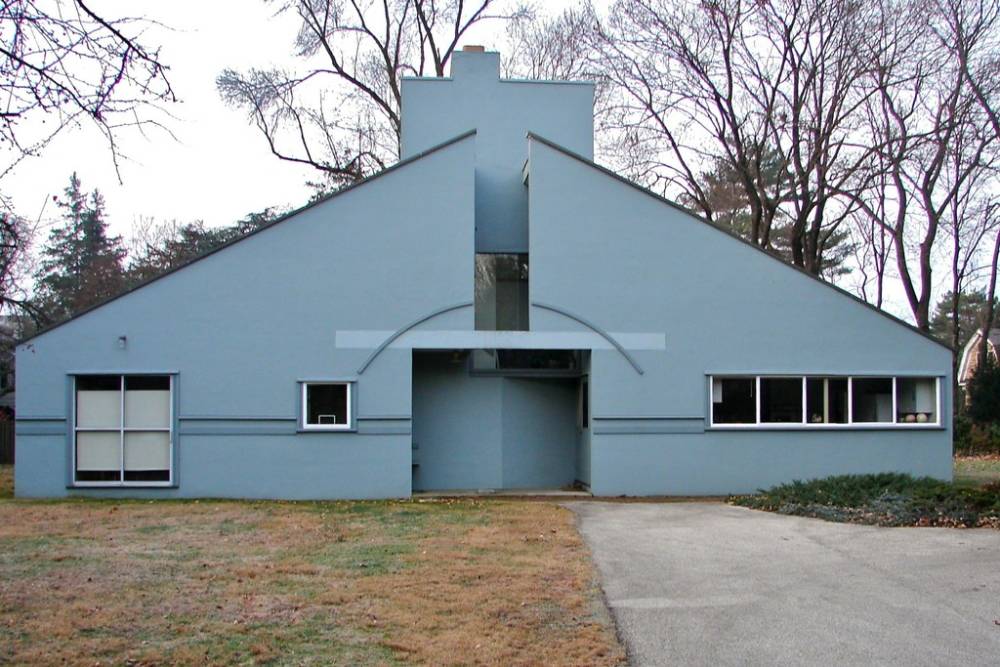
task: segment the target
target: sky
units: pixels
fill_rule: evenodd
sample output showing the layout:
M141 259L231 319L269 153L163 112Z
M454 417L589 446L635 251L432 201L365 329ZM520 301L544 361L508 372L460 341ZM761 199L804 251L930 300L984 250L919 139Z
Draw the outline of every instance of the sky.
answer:
M12 197L16 212L31 220L50 219L57 213L50 197L62 193L72 172L77 171L87 191L96 187L105 195L110 228L128 239L133 225L141 216L183 222L202 220L209 226L227 225L250 213L272 206L296 207L307 202L311 192L304 182L317 176L313 169L280 161L271 154L262 135L249 124L245 112L225 106L214 86L216 77L225 68L245 69L271 66L302 67L291 54L297 23L293 14L276 14L277 4L256 0L93 0L87 5L104 17L143 16L166 27L149 26L141 42L162 47L161 60L170 67L169 78L181 102L169 108L177 118L167 123L176 140L164 132L152 131L149 136L125 135L121 146L130 159L121 166L120 181L102 137L92 128L63 135L39 157L22 164L4 182L4 190ZM496 47L503 30L494 28L470 33L466 42ZM545 0L544 11L557 11L572 0Z
M3 187L20 216L40 222L37 243L42 243L58 211L51 198L62 193L72 172L77 172L87 190L98 188L105 196L110 229L129 241L134 225L143 218L184 223L201 220L211 227L228 225L250 213L270 207L292 208L305 204L311 193L305 181L316 176L314 169L277 160L269 151L265 141L241 110L227 107L220 99L214 82L225 67L245 70L254 67L302 67L292 54L297 22L292 14L276 14L276 4L257 0L92 0L88 5L105 17L143 16L163 25L147 27L142 43L161 46L161 60L170 67L169 78L181 102L169 108L175 118L168 123L173 136L155 130L145 137L133 133L122 138L122 149L129 157L117 173L103 138L91 128L65 133L38 158L24 162L4 180ZM502 47L503 29L496 25L470 33L463 44L482 44L491 49ZM910 319L901 290L892 286L886 306L894 314ZM575 0L547 0L535 4L545 13L557 13Z
M93 9L106 16L144 15L170 28L149 27L143 42L162 45L161 59L170 66L170 79L181 102L169 108L176 117L168 123L176 139L158 130L144 137L134 133L123 137L123 151L132 158L121 165L121 184L103 139L91 128L63 135L39 157L21 164L3 185L21 216L34 220L55 215L50 196L61 193L73 171L77 171L86 189L98 188L106 197L111 230L128 238L133 222L141 216L185 222L201 219L211 226L229 224L247 213L275 205L303 203L308 197L306 186L307 170L279 163L270 155L263 140L247 122L243 112L225 107L215 90L215 76L226 67L246 68L252 65L288 64L296 24L287 17L274 17L274 9L256 1L168 2L144 0L90 2Z

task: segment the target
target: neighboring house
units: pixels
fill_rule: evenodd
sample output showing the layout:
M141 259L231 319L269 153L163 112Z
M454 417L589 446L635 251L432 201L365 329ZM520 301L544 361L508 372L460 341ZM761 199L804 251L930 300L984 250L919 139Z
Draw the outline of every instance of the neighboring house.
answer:
M974 374L979 365L980 349L980 343L982 339L982 331L977 329L963 349L959 365L958 378L958 385L964 388ZM987 350L990 357L997 361L997 347L1000 343L1000 329L994 328L989 330L987 341Z
M929 337L593 163L592 84L500 80L497 53L457 52L451 78L403 80L402 162L19 345L17 495L64 496L347 498L405 497L420 490L557 488L579 483L599 495L722 494L833 474L898 471L947 479L951 476L951 350Z

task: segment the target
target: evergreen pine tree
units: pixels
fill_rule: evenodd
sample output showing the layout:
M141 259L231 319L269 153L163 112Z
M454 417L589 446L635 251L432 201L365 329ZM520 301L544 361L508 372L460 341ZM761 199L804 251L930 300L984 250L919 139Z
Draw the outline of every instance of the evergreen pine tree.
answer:
M50 233L36 277L40 304L51 321L57 321L71 316L120 292L125 285L123 263L126 253L120 237L108 235L104 197L96 190L89 194L83 193L79 177L74 172L62 198L56 201L62 212L62 224L55 227Z
M985 359L980 363L968 383L967 387L969 402L967 414L975 422L980 424L991 423L1000 423L1000 366L991 355L986 355Z

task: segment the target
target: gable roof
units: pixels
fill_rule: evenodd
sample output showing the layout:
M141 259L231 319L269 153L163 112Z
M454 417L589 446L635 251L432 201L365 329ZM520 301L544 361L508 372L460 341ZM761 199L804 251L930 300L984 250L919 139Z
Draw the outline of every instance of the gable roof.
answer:
M629 187L666 205L719 232L723 233L776 262L848 298L897 324L902 326L950 351L954 352L951 346L906 321L876 307L844 289L826 281L800 267L791 264L743 238L731 229L707 219L691 209L652 191L587 158L533 132L527 132L528 139L536 141L568 157L578 161Z
M970 337L963 349L959 363L957 377L960 384L964 384L969 371L970 354L982 338L981 330L977 329ZM992 347L995 355L997 347L1000 346L1000 328L991 328L988 333L987 338L990 347Z
M86 308L66 319L48 326L17 342L17 346L24 344L83 316L112 302L147 286L267 229L274 227L304 212L327 202L401 168L416 162L430 155L475 135L477 130L472 129L405 159L401 160L370 176L310 202L242 235L199 254L182 263L143 281L119 293Z

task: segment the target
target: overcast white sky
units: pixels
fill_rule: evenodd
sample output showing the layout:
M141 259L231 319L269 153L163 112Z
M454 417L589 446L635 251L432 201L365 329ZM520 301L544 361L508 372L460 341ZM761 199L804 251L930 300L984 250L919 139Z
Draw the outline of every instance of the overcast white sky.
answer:
M106 198L111 230L128 240L134 223L141 217L188 222L201 219L209 226L227 225L250 213L271 206L295 207L306 203L310 193L304 181L315 176L314 170L277 160L270 153L262 137L248 123L243 112L224 106L215 90L215 77L226 67L244 69L254 66L301 66L290 54L297 26L292 14L276 15L276 5L259 0L91 0L91 7L107 17L144 16L168 27L149 27L143 43L162 46L162 61L170 66L170 79L181 102L171 108L176 117L169 125L177 140L159 131L147 137L128 135L121 146L132 159L122 164L120 184L104 140L92 130L64 134L37 159L24 162L3 183L19 215L44 222L37 242L45 242L45 223L58 214L50 199L63 191L71 173L77 170L86 189L99 188ZM489 28L469 35L465 43L501 48L503 29ZM910 319L901 291L894 285L887 306L894 313ZM576 0L545 0L536 4L546 12L558 12Z
M169 124L177 139L156 131L147 138L130 134L123 140L123 150L133 159L122 166L120 184L103 139L92 130L64 134L38 158L21 164L4 182L4 189L13 199L15 210L28 219L50 218L57 213L50 197L61 193L74 169L87 189L98 188L106 196L111 230L128 238L133 224L141 216L185 222L201 219L211 226L227 225L249 213L274 205L295 207L305 203L310 193L304 182L316 175L314 170L280 161L271 155L261 135L249 125L243 112L224 106L216 92L215 79L222 69L274 65L294 67L300 64L290 56L297 26L292 14L276 15L276 4L258 0L93 0L89 6L106 17L143 16L166 25L170 29L150 28L143 39L146 45L162 45L162 61L170 66L170 79L181 102L171 109L178 118ZM482 43L494 48L502 32L493 29L471 34L466 43ZM571 0L545 1L545 11L553 11L570 4Z

